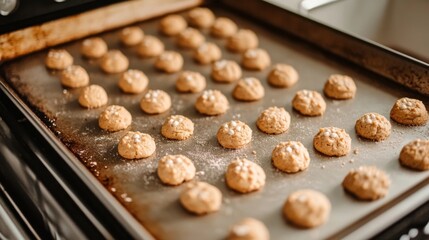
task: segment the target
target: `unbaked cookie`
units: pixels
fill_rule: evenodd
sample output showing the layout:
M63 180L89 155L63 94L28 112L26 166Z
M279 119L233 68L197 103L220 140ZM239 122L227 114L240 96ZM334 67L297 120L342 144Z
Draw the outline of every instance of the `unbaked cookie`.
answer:
M362 200L375 200L384 197L388 193L390 184L390 180L387 174L383 171L374 166L360 166L359 168L350 170L344 179L342 184L345 190L358 198Z
M190 212L195 213L193 214L201 215L218 211L220 209L222 202L222 194L219 189L214 186L204 182L191 182L186 185L180 196L180 201L183 207Z
M164 52L164 44L157 38L153 36L147 35L146 35L142 41L137 47L137 51L140 56L146 58L156 57L160 55Z
M331 209L331 205L329 199L323 194L317 191L309 189L304 189L293 192L289 195L284 205L283 210L284 215L290 222L299 227L306 228L311 228L319 226L323 224L328 220L330 213Z
M318 92L309 90L299 90L295 95L292 101L292 104L293 108L303 115L310 116L318 116L323 115L326 109L326 103L323 98Z
M216 37L221 38L229 37L233 35L237 32L238 28L235 22L228 18L224 17L220 17L215 20L213 25L211 28L211 34Z
M214 43L206 42L208 43L204 43L197 48L194 53L193 57L198 63L203 64L207 64L212 63L220 59L222 55L220 48L215 44Z
M402 98L397 100L393 106L390 113L390 117L395 121L402 124L407 125L425 125L428 120L428 113L425 106L422 101L416 99L408 98Z
M129 126L131 125L132 120L132 116L124 107L116 105L109 105L99 116L99 127L103 129L108 131L113 132L125 129Z
M165 17L160 21L160 31L164 34L168 36L173 36L178 34L187 28L187 23L185 19L181 16L176 14L172 14Z
M230 50L234 52L243 52L249 49L252 49L257 47L259 42L258 39L257 35L252 30L246 29L241 29L233 35L227 39L226 47Z
M282 142L277 145L272 152L272 161L274 166L280 170L289 173L295 173L307 169L310 163L310 157L308 151L305 147L301 142L293 141L289 141L285 142Z
M330 76L324 86L324 93L329 97L335 99L350 99L354 97L356 93L356 86L352 78L348 76L344 75L335 74Z
M60 79L63 86L71 88L76 88L86 86L89 84L89 76L87 72L83 67L76 65L71 65L61 71Z
M264 88L261 83L258 79L252 77L248 77L240 80L235 87L232 94L235 99L242 101L254 101L259 100L263 98L265 94L265 92Z
M252 70L262 70L269 66L271 62L270 56L269 55L266 50L258 48L254 48L256 49L249 49L245 51L242 57L242 64L244 68Z
M182 69L184 61L183 58L180 53L173 51L165 51L156 59L155 66L158 69L167 73L171 73L180 71Z
M101 86L97 85L91 85L86 87L82 90L82 91L78 99L80 105L89 109L96 108L106 105L108 101L108 97L106 92Z
M132 46L136 45L140 43L144 37L144 33L142 29L134 26L135 27L127 27L122 30L120 34L120 38L122 43L127 46Z
M238 120L234 120L223 124L219 129L217 133L217 139L220 145L225 148L236 149L240 148L251 142L252 136L252 131L248 125Z
M193 28L188 28L178 34L177 42L180 47L194 49L198 48L201 45L205 42L205 38L203 34L198 30Z
M343 129L338 128L334 127L328 127L324 128L320 128L318 133L314 136L313 143L315 149L324 154L330 156L337 156L337 157L346 155L350 152L351 146L351 139L348 133Z
M121 138L118 145L118 152L121 157L128 159L137 159L146 158L150 156L154 153L156 149L156 145L154 139L148 134L142 133L137 131L135 132L129 131L126 135Z
M194 178L196 172L196 168L190 159L185 156L181 155L167 155L160 159L158 163L157 173L159 177L164 184L171 185L175 186L191 180Z
M149 81L147 77L142 71L133 69L129 69L121 75L120 79L118 83L119 88L125 93L136 94L140 93L144 91L148 85Z
M227 240L268 240L270 239L269 234L269 232L267 228L261 221L251 218L247 218L243 219L239 222L233 225L231 229L230 230Z
M149 90L143 97L140 103L140 106L143 111L149 114L157 114L162 113L170 109L171 105L171 99L169 95L165 92L161 90Z
M189 23L193 26L200 28L208 28L212 26L215 20L215 16L213 12L210 9L206 8L196 8L189 11L188 16Z
M107 52L108 48L106 43L102 38L98 37L93 37L91 38L86 39L82 42L81 51L82 55L88 58L99 58L103 56Z
M271 134L279 134L284 132L288 130L290 125L291 119L290 115L284 108L274 107L269 107L262 112L258 118L256 122L256 124L260 130L266 133Z
M161 134L165 137L169 139L180 140L184 140L188 138L193 135L194 127L194 123L188 118L181 115L173 115L169 117L164 121L164 122L161 129Z
M399 159L401 164L412 169L423 171L424 170L429 170L429 140L425 140L417 139L407 144L402 148Z
M299 77L299 76L296 70L292 66L285 64L276 64L271 71L268 76L268 83L275 87L284 88L288 88L292 86L298 81Z
M129 60L128 59L121 51L117 50L109 50L101 59L100 65L101 69L107 73L111 73L111 74L115 73L119 73L124 71L128 68L129 64Z
M205 90L201 96L197 98L195 105L197 111L203 114L211 116L225 113L228 109L229 107L229 103L226 97L220 91L216 90Z
M220 60L218 61L217 61L213 64L212 69L211 75L215 81L220 82L229 83L237 80L241 78L242 74L241 68L240 67L235 61L231 60Z
M259 190L265 185L265 181L266 177L264 170L257 164L248 160L243 158L244 159L236 159L231 162L228 167L225 175L226 183L230 188L238 192L243 193L247 193Z
M73 57L64 49L51 49L48 53L46 58L45 61L46 66L51 69L60 70L64 69L72 65L73 63Z
M205 89L206 85L206 81L205 77L201 74L197 72L189 71L185 71L181 73L176 81L176 88L179 92L190 93L195 93L200 92Z
M381 141L387 139L391 132L391 125L389 121L383 116L377 113L366 113L360 118L356 121L355 128L357 134L362 137L368 139L377 141Z

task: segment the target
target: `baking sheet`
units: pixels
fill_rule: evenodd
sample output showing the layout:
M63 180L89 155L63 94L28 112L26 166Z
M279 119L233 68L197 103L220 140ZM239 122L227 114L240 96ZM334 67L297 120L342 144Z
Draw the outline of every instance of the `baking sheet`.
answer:
M120 44L118 35L120 30L100 34L108 43L109 48L122 50L130 58L130 68L142 69L149 76L151 89L163 89L170 93L174 104L168 112L153 116L144 114L138 106L142 95L124 95L117 86L119 75L106 75L99 69L96 61L89 61L81 57L79 50L81 42L77 41L62 46L74 56L75 63L86 68L90 75L91 83L102 85L108 92L110 104L124 105L133 114L133 122L130 129L148 133L154 137L157 144L156 154L148 159L134 161L124 160L116 153L117 142L126 132L107 133L98 129L98 116L102 109L86 110L80 107L77 100L80 90L66 90L60 84L57 72L48 71L43 64L47 51L36 53L5 64L3 68L10 83L72 152L81 161L106 187L156 238L163 239L224 239L231 225L244 217L255 217L266 224L273 239L282 239L286 236L292 239L316 239L334 237L347 231L382 213L398 199L416 190L418 185L425 185L429 180L429 172L418 172L402 168L397 161L401 146L416 138L426 138L428 126L406 127L392 122L393 131L389 139L379 144L358 138L354 131L354 122L364 113L374 111L388 117L390 109L396 99L404 96L419 98L428 104L427 99L404 88L326 54L294 38L222 9L214 8L216 15L229 17L236 21L240 27L253 29L258 34L261 47L267 49L274 63L284 62L293 65L300 74L300 81L290 89L277 89L271 87L265 82L269 69L259 72L243 70L244 75L260 78L267 93L263 100L249 103L235 101L231 95L234 84L217 84L210 79L210 66L200 66L192 60L192 51L177 48L174 39L160 35L157 29L159 18L136 25L142 27L146 34L156 35L166 44L166 48L180 51L186 60L184 69L198 71L207 77L208 89L219 89L227 96L232 108L222 116L208 117L198 114L192 105L199 94L180 94L175 91L175 80L179 74L163 74L153 68L154 59L140 59L134 49L125 47ZM177 201L182 187L165 187L156 176L157 159L167 154L184 154L192 159L197 169L197 179L216 185L224 193L223 206L219 212L205 216L195 216L186 212ZM300 188L311 188L326 193L333 207L329 221L323 226L308 230L298 229L286 223L280 210L288 194ZM359 91L353 100L337 101L326 99L327 111L323 117L304 117L292 110L291 101L295 92L301 89L312 89L321 92L326 78L333 73L350 74L355 80ZM365 165L377 165L391 176L392 184L389 194L383 199L373 202L360 202L344 193L340 183L350 169ZM236 157L246 157L260 164L267 174L267 184L262 191L244 195L236 193L225 186L224 173L229 162ZM271 165L271 152L277 143L287 140L299 140L309 149L311 160L310 167L306 171L295 174L282 173ZM344 157L336 158L324 157L312 148L312 140L319 127L332 126L345 128L352 138L352 153ZM253 141L241 150L227 150L219 146L215 137L218 127L223 123L233 119L238 119L247 123L253 129ZM287 133L276 135L265 135L256 128L255 121L261 111L269 106L283 106L292 116L291 126ZM195 125L194 136L187 141L168 141L160 135L160 128L164 119L171 114L181 114L191 118ZM222 49L224 58L240 61L240 56L226 51L222 40L212 38L205 31L207 40L217 43Z

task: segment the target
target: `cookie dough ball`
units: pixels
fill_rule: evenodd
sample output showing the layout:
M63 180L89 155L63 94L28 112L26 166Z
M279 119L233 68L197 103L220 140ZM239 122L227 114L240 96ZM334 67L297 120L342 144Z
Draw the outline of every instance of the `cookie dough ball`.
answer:
M204 35L199 31L197 29L191 28L187 28L178 35L177 42L180 47L193 49L197 48L204 43L205 39Z
M391 125L389 121L383 116L377 113L366 113L360 118L356 121L355 128L357 134L362 137L367 139L376 141L380 141L384 140L388 138L391 132Z
M245 78L240 80L235 87L232 94L235 99L242 101L254 101L259 100L263 98L265 94L264 88L259 80L255 78L251 77L247 78Z
M82 90L82 91L78 99L79 103L82 107L89 108L89 109L96 108L106 105L108 101L108 97L106 92L101 86L97 85L91 85L86 87Z
M193 26L200 28L208 28L212 26L215 20L215 16L213 12L210 9L206 8L196 8L189 11L188 16L189 23Z
M187 184L185 188L182 192L180 196L180 201L183 207L190 212L195 214L200 215L206 214L218 211L220 209L222 201L222 195L219 189L214 186L204 182L193 182Z
M335 99L343 100L344 99L350 99L354 97L356 92L356 86L352 78L348 76L344 75L335 74L330 76L325 84L324 89L324 93L329 97Z
M234 120L223 124L219 129L217 133L217 139L220 145L226 148L233 149L237 149L243 147L249 143L250 143L252 136L252 131L248 125L238 120Z
M216 37L220 38L224 38L229 37L233 35L237 32L238 28L235 22L228 18L224 17L220 17L215 20L213 25L211 28L211 34Z
M141 109L146 113L151 114L157 114L162 113L170 109L171 105L171 99L169 95L165 92L161 90L149 90L144 96L141 101L140 104Z
M425 125L428 120L428 113L425 106L422 101L416 99L408 98L402 98L397 100L393 106L390 113L390 117L395 121L401 124L408 125Z
M241 78L242 74L241 68L240 67L235 61L229 60L220 60L218 61L217 61L213 64L212 69L211 75L215 81L219 82L228 83L235 81Z
M167 73L172 73L180 71L182 69L184 61L183 58L180 53L172 51L165 51L156 59L155 66L158 69Z
M137 27L127 27L123 29L120 34L120 38L122 43L127 46L132 46L136 45L140 43L144 37L144 33L141 28Z
M149 35L145 36L141 43L137 46L137 51L140 57L147 58L156 57L160 55L164 52L164 44L157 38L153 36Z
M307 169L310 163L310 159L308 151L305 147L301 142L293 141L288 141L286 142L282 142L277 145L274 149L272 153L272 161L274 166L280 170L289 173L295 173Z
M247 193L259 190L265 185L266 176L263 169L257 164L248 160L243 158L244 159L238 159L234 160L230 163L228 167L225 175L226 183L230 188L238 192L243 193Z
M249 49L245 51L242 57L242 64L246 69L253 70L262 70L269 66L271 62L270 56L268 54L266 50L258 48L254 48L256 49Z
M87 72L83 67L76 65L72 65L68 67L61 71L60 79L63 86L70 88L76 88L86 86L89 84L89 76Z
M179 92L188 93L195 93L200 92L204 90L206 86L206 81L205 77L201 74L197 72L189 71L183 71L179 76L176 82L176 88Z
M219 115L224 113L228 110L229 106L229 103L226 97L220 91L216 90L205 90L201 96L197 98L195 105L197 111L203 114L211 116L215 115Z
M234 52L243 52L249 49L257 48L258 44L258 38L256 34L252 30L246 29L241 29L233 35L227 39L226 47L230 50Z
M292 86L298 81L299 77L299 76L296 70L292 66L285 64L276 64L271 71L268 76L268 83L275 87L282 88L288 88Z
M313 140L313 144L316 150L328 156L335 156L337 157L346 155L350 152L351 146L351 139L348 133L343 129L338 128L334 127L328 127L324 128L320 128L318 133L315 136Z
M192 136L193 134L194 128L194 124L190 119L185 117L181 115L173 115L169 117L168 117L164 122L161 129L161 134L165 137L169 139L178 140L184 140Z
M299 227L306 228L311 228L319 226L325 223L328 219L330 214L331 206L329 199L323 194L317 191L308 189L304 189L293 192L289 195L287 199L283 208L283 213L287 220L293 224Z
M128 59L121 51L117 50L109 50L101 59L100 66L103 71L110 74L119 73L124 71L128 68L129 64L129 60Z
M128 159L137 159L146 158L150 156L154 153L156 149L156 145L154 139L148 134L142 133L137 131L135 132L129 131L126 135L121 138L118 145L118 152L121 157Z
M383 197L388 193L390 184L390 180L387 174L383 171L374 166L360 166L359 168L351 170L344 179L342 185L347 192L362 200L374 200L379 199Z
M288 130L290 125L291 119L290 115L284 108L274 107L269 107L261 113L256 122L257 127L262 131L269 134L279 134L284 132Z
M400 162L402 165L412 169L423 171L425 170L429 170L429 140L425 140L417 139L405 145L402 149L400 155Z
M100 128L108 131L113 132L125 129L129 126L131 125L132 120L132 116L124 107L116 105L109 105L99 116L99 126Z
M220 59L222 55L220 48L215 44L213 43L204 43L198 47L195 51L193 56L196 61L201 64L207 64L212 63Z
M172 14L165 17L160 21L160 31L164 34L168 36L174 36L178 34L187 28L187 23L185 19L181 16L176 14Z
M142 71L133 69L129 69L121 75L120 79L118 83L119 88L125 93L136 94L140 93L144 91L148 85L149 81L147 77Z
M65 49L61 49L55 50L57 49L51 49L48 53L48 54L45 60L45 63L48 68L56 70L62 70L72 65L73 63L73 58Z
M164 184L175 186L191 180L194 178L196 172L196 168L190 159L185 156L181 155L167 155L160 159L158 163L157 173L159 177Z
M292 105L294 109L298 111L300 114L308 116L318 116L323 115L326 109L326 103L323 98L318 92L309 90L301 90L296 93L292 101Z
M98 37L93 37L91 38L86 39L82 42L81 51L82 55L88 58L99 58L103 56L107 52L108 48L106 43L102 38Z
M261 221L251 218L246 218L233 225L229 233L227 240L268 240L270 239L269 234L269 232L267 228Z

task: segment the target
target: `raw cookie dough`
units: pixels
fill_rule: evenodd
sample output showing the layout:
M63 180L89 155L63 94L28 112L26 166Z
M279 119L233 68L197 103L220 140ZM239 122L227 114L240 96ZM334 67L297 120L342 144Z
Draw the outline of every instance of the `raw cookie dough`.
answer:
M71 88L76 88L86 86L89 84L89 76L87 72L83 67L76 65L72 65L68 67L61 71L60 79L63 86Z
M227 39L226 47L230 50L234 52L243 52L249 49L257 48L258 44L258 38L256 34L252 30L246 29L241 29L233 35Z
M191 180L194 178L196 172L196 168L190 159L185 156L181 155L167 155L160 159L158 163L157 173L159 177L164 184L175 186Z
M173 36L178 34L187 28L187 23L185 19L181 16L176 14L172 14L163 18L160 22L160 31L164 34L168 36Z
M416 99L408 98L401 98L396 101L392 108L390 113L390 117L395 121L401 124L408 125L425 125L428 120L428 113L425 106L422 101Z
M288 130L290 125L291 119L290 115L284 108L274 107L269 107L262 112L258 118L256 122L256 124L260 130L266 133L271 134L279 134L284 132Z
M307 169L310 163L310 159L308 151L305 147L301 142L293 141L285 141L287 142L282 142L277 145L274 149L272 153L272 161L274 166L280 170L289 173L295 173Z
M178 45L183 48L197 49L195 48L197 48L205 42L205 38L203 34L198 30L193 28L188 28L183 31L179 33L177 40Z
M346 155L350 152L351 146L351 139L348 133L343 129L338 128L334 127L327 127L323 128L320 128L318 133L315 136L313 140L313 144L316 150L328 156L335 156L337 157Z
M73 63L73 57L64 49L51 49L48 53L47 58L46 56L45 62L46 66L51 69L60 70L64 69L72 65Z
M309 90L299 90L295 95L292 101L292 104L293 108L303 115L310 116L318 116L323 115L326 109L326 103L323 98L318 92Z
M270 239L269 234L269 232L266 226L260 221L253 218L247 218L243 219L239 222L233 225L231 229L230 230L227 240L268 240Z
M165 92L161 90L149 90L144 96L141 101L140 104L141 109L146 113L151 114L157 114L162 113L170 109L171 105L171 99L169 95Z
M186 185L180 196L180 201L183 207L190 212L195 213L193 214L201 215L218 211L220 209L222 202L222 194L219 189L214 186L204 182L191 182Z
M268 79L268 83L275 87L282 88L288 88L292 86L298 81L299 77L299 76L296 70L292 66L285 64L275 64L273 68L269 74Z
M242 64L244 68L251 70L262 70L269 66L271 62L270 56L269 55L266 50L258 48L254 48L256 49L249 49L245 51L242 57Z
M142 71L133 69L129 69L121 75L120 79L118 83L119 88L125 93L136 94L140 93L144 91L148 85L149 81L147 77Z
M283 209L283 213L287 220L299 227L304 228L311 228L319 226L325 223L328 219L330 214L331 206L329 199L323 194L317 191L309 189L304 189L293 192L289 195L284 205Z
M214 23L211 28L211 34L216 37L221 38L229 37L233 35L237 32L238 28L235 22L228 18L224 17L218 17L214 22Z
M100 65L101 69L107 73L114 74L112 73L117 73L125 71L128 67L129 66L129 62L128 58L120 51L118 50L109 50L101 59Z
M335 99L343 100L344 99L350 99L354 97L356 92L356 86L352 78L348 76L344 75L335 74L330 76L324 86L324 93L329 97Z
M97 108L107 104L108 100L108 97L106 92L101 86L97 85L91 85L84 88L81 93L78 100L80 105L87 108L91 109L93 108Z
M247 193L259 190L265 185L266 176L263 169L259 165L244 158L240 159L236 159L231 162L228 167L225 175L226 183L230 188L238 192L243 193Z
M212 70L211 75L215 81L220 82L229 83L237 80L241 78L242 74L241 68L240 67L235 61L231 60L220 60L215 62L212 66Z
M236 149L240 148L251 142L252 136L252 131L248 125L238 120L234 120L223 124L219 129L217 133L217 139L220 145L225 148Z
M140 57L147 58L156 57L160 55L164 52L164 44L157 38L153 36L147 35L137 47L137 51Z
M384 197L388 193L390 184L390 180L387 174L383 171L374 166L361 166L356 169L351 169L344 179L342 185L347 192L362 200L375 200Z
M113 132L125 129L129 126L131 125L132 120L132 116L124 107L116 105L109 105L99 116L99 127L103 129L108 131Z
M189 23L193 26L200 28L208 28L212 26L215 20L215 16L213 12L210 9L206 8L196 8L189 11L188 16Z
M176 88L179 92L190 93L195 93L200 92L205 89L206 85L206 81L205 77L201 74L197 72L189 71L185 71L181 73L176 81Z
M173 115L169 117L164 121L164 122L161 129L161 134L165 137L169 139L178 140L184 140L188 138L193 135L194 127L194 123L188 118L181 115Z
M409 168L422 171L427 170L429 170L429 140L425 140L417 139L407 144L402 148L399 159L401 164Z
M155 66L158 69L167 73L172 73L180 71L182 69L184 61L183 58L180 53L172 51L165 51L156 59Z
M197 48L194 52L193 58L199 63L202 64L208 64L216 61L220 59L222 55L220 48L215 44L214 43L206 42L208 43L204 43Z
M121 138L118 145L118 152L121 157L128 159L137 159L146 158L150 156L154 153L156 149L156 145L154 140L149 134L138 132L129 131L126 135Z
M201 96L197 98L195 105L197 111L203 114L211 116L214 115L219 115L224 113L228 110L229 106L229 103L226 97L220 91L216 90L205 90Z
M138 27L127 27L123 29L120 34L120 38L122 43L127 46L132 46L136 45L140 43L144 37L144 33L142 29Z
M81 51L82 55L88 58L99 58L103 56L107 52L108 48L106 43L102 38L98 37L94 37L83 40L81 48Z
M366 113L356 121L355 128L357 134L362 137L368 139L376 141L380 141L384 140L388 138L391 132L391 125L389 121L383 116L377 113Z
M240 80L235 87L232 94L235 99L242 101L254 101L259 100L263 98L265 94L264 88L261 83L258 79L252 77L248 77Z

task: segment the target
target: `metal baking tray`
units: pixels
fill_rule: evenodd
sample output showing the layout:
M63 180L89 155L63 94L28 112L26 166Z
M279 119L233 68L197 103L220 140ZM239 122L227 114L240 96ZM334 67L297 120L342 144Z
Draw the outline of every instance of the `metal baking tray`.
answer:
M134 49L122 46L119 40L119 29L98 35L107 41L109 49L120 49L128 56L131 68L143 70L150 79L149 88L166 90L171 96L174 104L168 112L158 115L146 115L138 108L142 95L124 95L117 86L119 75L107 75L99 69L97 61L89 61L81 57L79 52L81 40L58 46L68 50L74 57L75 63L86 68L90 75L91 83L99 84L107 90L110 104L124 105L133 114L133 123L129 129L152 134L157 144L156 154L147 159L132 161L122 159L117 153L117 142L126 131L111 133L100 130L98 126L98 115L104 109L86 110L79 106L77 99L80 90L64 89L59 82L58 73L46 69L43 62L48 50L35 53L6 63L1 67L6 79L2 83L16 99L64 155L59 161L66 161L80 170L90 186L110 205L113 212L130 226L142 229L140 237L146 237L144 228L156 239L224 239L231 225L244 217L254 217L264 222L269 229L272 239L318 239L347 237L366 228L365 223L377 220L380 225L369 227L360 237L383 228L396 219L388 212L406 201L408 206L415 206L429 195L423 190L429 181L429 172L419 172L406 169L400 166L398 158L402 146L415 138L427 138L428 126L406 127L392 122L392 134L386 141L377 143L358 138L354 131L355 121L364 113L377 112L387 117L396 99L404 96L418 98L428 104L428 98L344 61L264 23L244 17L236 10L229 10L220 5L212 4L212 8L216 15L232 18L240 27L254 30L258 35L261 47L269 51L273 63L287 63L293 65L300 74L300 81L290 89L277 89L268 85L266 79L269 69L259 72L244 70L244 77L251 76L259 78L265 87L266 95L263 100L252 102L238 102L230 95L235 84L217 84L210 79L210 66L200 66L192 60L192 51L177 48L174 38L165 37L158 32L159 18L137 24L148 34L157 36L166 44L166 48L181 52L185 60L184 69L201 72L207 79L207 89L220 89L228 98L232 106L226 114L214 117L206 117L197 113L193 105L199 94L180 94L175 91L175 80L179 74L163 74L153 68L154 59L139 59ZM180 206L178 198L183 186L171 187L163 185L156 176L157 159L167 154L184 154L193 160L197 170L196 179L216 185L223 192L223 205L219 212L203 216L195 216L187 212ZM284 220L281 210L288 193L301 188L317 189L327 195L333 206L329 222L317 228L306 230L295 228ZM303 117L292 109L291 102L295 92L301 89L311 89L321 92L326 79L332 73L347 74L355 79L358 90L355 98L347 101L338 101L327 99L327 112L321 117ZM342 180L349 170L362 165L375 165L384 170L391 176L392 184L389 193L385 198L372 202L358 201L344 192L341 186ZM267 174L267 185L260 191L243 195L228 189L224 181L224 173L229 162L236 157L245 157L260 164ZM299 140L309 149L311 160L310 166L306 171L294 174L286 174L275 169L271 163L271 151L280 141ZM352 152L345 157L333 158L320 155L312 148L312 140L319 127L334 126L346 129L352 139ZM247 123L253 130L252 143L240 150L224 150L217 142L215 135L220 124L233 119L238 119ZM285 133L278 135L267 135L257 129L255 122L261 110L271 106L283 106L292 116L291 128ZM181 114L191 118L195 125L194 136L184 141L172 141L161 137L160 128L164 119L171 114ZM225 50L224 40L212 38L205 30L206 39L221 46L224 58L240 61L240 55L231 53Z

